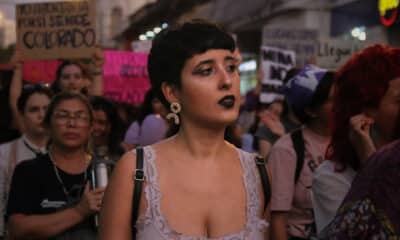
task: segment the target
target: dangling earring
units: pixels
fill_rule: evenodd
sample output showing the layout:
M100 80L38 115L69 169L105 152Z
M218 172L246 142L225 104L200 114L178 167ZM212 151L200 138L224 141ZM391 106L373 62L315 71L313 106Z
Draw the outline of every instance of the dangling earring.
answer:
M173 119L175 124L178 125L180 124L180 120L178 114L181 110L181 105L177 102L175 102L170 104L170 110L171 112L167 114L166 118L169 119L167 120Z

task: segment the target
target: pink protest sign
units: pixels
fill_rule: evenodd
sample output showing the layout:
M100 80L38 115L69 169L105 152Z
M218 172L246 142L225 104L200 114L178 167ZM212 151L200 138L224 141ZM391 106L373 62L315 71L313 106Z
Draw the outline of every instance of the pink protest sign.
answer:
M23 79L28 82L33 83L51 83L55 80L56 76L56 71L61 62L56 60L52 61L45 61L39 60L41 61L28 61L24 62L23 69Z
M109 98L119 102L134 103L142 102L146 91L151 87L147 71L147 60L148 54L144 53L136 53L125 51L104 51L105 59L105 63L103 69L103 75L104 95Z

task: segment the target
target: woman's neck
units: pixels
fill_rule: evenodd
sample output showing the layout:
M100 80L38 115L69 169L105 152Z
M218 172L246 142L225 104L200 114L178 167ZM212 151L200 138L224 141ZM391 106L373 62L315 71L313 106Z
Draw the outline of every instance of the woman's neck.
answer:
M224 138L225 128L217 129L211 129L206 127L202 127L186 126L182 125L180 129L175 138L176 143L182 147L191 157L191 159L207 160L206 159L212 160L217 159L217 155L223 148L226 144Z
M90 162L91 158L85 151L83 147L77 148L72 148L74 149L68 148L69 149L59 146L53 144L50 148L49 152L51 159L56 166L66 172L75 174L85 171Z
M306 124L307 127L315 133L321 136L325 137L329 137L330 135L329 126L324 122L317 120L313 120L315 121L312 121L308 124Z
M96 147L99 146L108 146L108 139L105 137L96 137L98 138L94 138L94 143Z

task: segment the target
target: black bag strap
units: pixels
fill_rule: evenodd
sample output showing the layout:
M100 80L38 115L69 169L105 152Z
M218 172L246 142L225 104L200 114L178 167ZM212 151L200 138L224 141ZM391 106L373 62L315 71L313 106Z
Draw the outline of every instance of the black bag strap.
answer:
M266 162L264 158L260 156L256 156L255 159L256 164L261 178L264 195L264 212L270 201L271 196L270 185L268 174L265 167L266 166Z
M137 148L136 153L136 168L134 176L134 189L132 205L132 219L133 235L133 239L135 239L136 233L136 229L135 225L138 218L140 201L141 197L142 190L142 186L145 179L145 177L143 169L143 148Z
M297 157L295 175L295 180L294 178L295 185L298 181L304 164L305 150L305 144L301 128L295 130L290 134Z

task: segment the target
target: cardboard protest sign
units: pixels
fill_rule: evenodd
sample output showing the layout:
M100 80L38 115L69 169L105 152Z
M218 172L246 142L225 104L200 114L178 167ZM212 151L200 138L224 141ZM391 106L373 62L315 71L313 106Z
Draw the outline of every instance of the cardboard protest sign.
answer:
M18 4L16 8L17 42L17 46L21 51L23 60L38 59L80 58L92 56L95 50L96 43L95 20L95 9L93 0L83 0L79 1L51 2L47 3Z
M61 62L56 60L48 61L39 60L35 61L28 61L24 62L23 69L23 79L28 82L33 83L51 83L55 80L56 76L56 71Z
M265 103L270 103L276 100L281 100L284 98L282 94L279 93L279 89L283 84L283 80L286 76L286 72L292 68L296 66L296 55L294 51L285 50L273 47L263 46L261 49L262 67L264 75L262 81L263 89L260 95L260 102Z
M147 58L148 54L142 53L136 53L125 51L104 51L105 61L103 72L104 90L104 95L109 98L119 102L134 103L142 102L145 94L150 88L150 83L147 71Z
M269 46L278 48L288 50L294 51L296 55L296 65L301 68L307 64L313 63L317 50L317 43L319 38L319 34L317 30L309 29L297 29L277 27L266 27L263 29L262 44L264 46Z
M352 55L360 50L365 46L359 42L347 40L323 39L318 42L318 49L316 57L316 61L318 66L323 68L335 70L346 62Z

